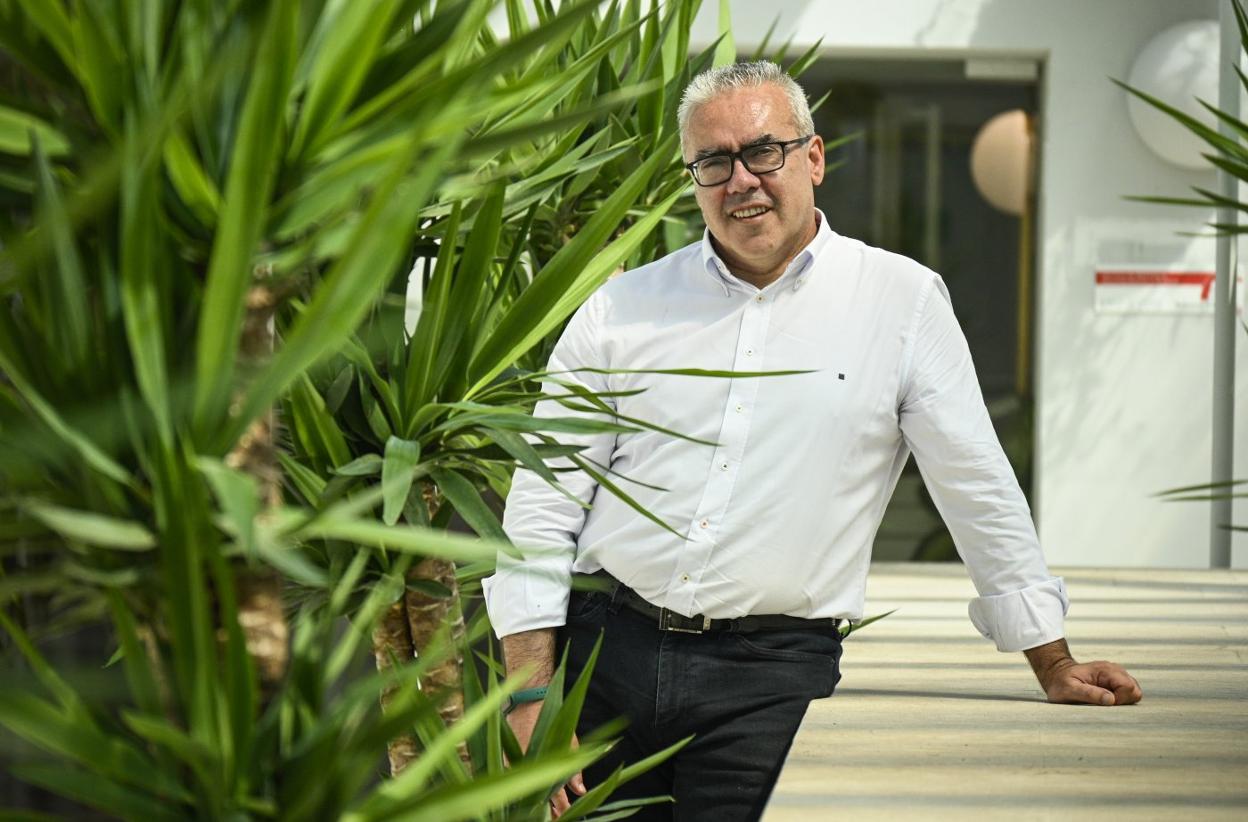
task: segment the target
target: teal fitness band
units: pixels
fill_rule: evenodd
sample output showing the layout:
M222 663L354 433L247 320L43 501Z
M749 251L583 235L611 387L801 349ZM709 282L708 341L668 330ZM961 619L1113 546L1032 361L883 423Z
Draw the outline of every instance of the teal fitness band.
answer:
M544 699L548 690L547 686L529 688L520 690L514 693L510 696L503 709L503 714L507 715L520 705L526 703L540 701Z

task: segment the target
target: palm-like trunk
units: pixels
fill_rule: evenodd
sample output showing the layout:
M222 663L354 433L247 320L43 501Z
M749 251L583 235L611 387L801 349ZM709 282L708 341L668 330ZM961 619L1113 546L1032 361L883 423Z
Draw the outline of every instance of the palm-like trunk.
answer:
M289 664L289 630L282 604L282 576L270 568L239 562L233 568L238 604L238 619L247 647L259 674L262 698L266 703L277 691ZM275 416L271 410L254 420L225 461L229 466L248 473L257 480L262 505L266 510L275 508L282 503L281 476L274 445ZM273 314L282 295L264 282L258 282L248 291L245 317L240 340L238 359L241 369L253 369L270 357L274 348Z
M425 558L409 572L409 578L436 582L451 591L450 597L433 597L410 588L404 593L406 616L415 649L427 647L435 632L445 624L450 624L452 648L451 653L431 668L421 680L420 686L423 692L432 699L440 699L439 714L448 727L463 716L464 704L462 683L463 659L461 650L465 629L453 561L439 558ZM471 763L466 743L461 741L459 748L460 760L470 767Z
M420 680L421 692L440 705L439 714L448 727L462 717L464 709L462 681L463 659L461 651L465 628L453 561L436 558L424 558L408 571L408 579L435 583L450 591L450 597L437 597L410 588L386 612L373 633L373 653L378 670L386 670L395 659L402 664L414 659L443 625L450 624L452 651L447 657L435 665ZM397 776L418 754L416 742L410 734L404 734L389 742L388 755L392 775ZM440 505L435 488L424 486L423 499L432 520ZM466 743L460 743L458 751L461 760L471 773L471 759ZM393 688L388 688L380 695L383 711L393 697Z
M416 656L407 619L403 599L399 599L386 610L372 633L374 661L378 671L386 671L396 664L401 665L410 663ZM393 738L386 747L392 776L397 776L409 762L416 758L418 751L415 738L412 734L406 733ZM389 684L381 691L380 700L383 711L387 711L398 686Z

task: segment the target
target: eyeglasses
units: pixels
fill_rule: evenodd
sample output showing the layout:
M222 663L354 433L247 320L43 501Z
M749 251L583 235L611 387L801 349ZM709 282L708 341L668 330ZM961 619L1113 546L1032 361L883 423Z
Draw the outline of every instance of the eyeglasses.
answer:
M685 166L691 173L696 184L703 187L720 185L726 182L732 177L735 161L739 159L746 170L755 175L775 172L783 167L789 148L809 141L815 135L811 135L787 141L761 143L748 146L740 151L715 154L689 163Z

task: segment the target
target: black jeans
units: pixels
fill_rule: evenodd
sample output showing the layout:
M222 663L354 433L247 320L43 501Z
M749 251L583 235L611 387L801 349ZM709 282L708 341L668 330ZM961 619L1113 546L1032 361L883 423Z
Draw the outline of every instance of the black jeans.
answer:
M672 795L676 802L647 806L630 819L729 822L759 819L811 699L830 696L840 678L841 641L836 630L791 629L742 633L711 632L698 634L659 631L657 623L611 600L610 593L573 591L566 625L559 631L559 645L568 644L567 689L583 668L599 634L604 637L578 727L580 737L609 720L625 715L630 722L619 745L583 772L587 788L599 784L620 764L634 763L693 733L696 738L664 763L617 789L612 799Z

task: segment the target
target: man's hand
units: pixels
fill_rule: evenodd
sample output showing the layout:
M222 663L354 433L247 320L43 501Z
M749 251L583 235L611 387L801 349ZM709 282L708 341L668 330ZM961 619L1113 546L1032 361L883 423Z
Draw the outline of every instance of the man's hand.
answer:
M502 639L504 656L508 673L512 674L525 666L536 666L536 671L526 683L526 687L537 687L548 685L553 675L554 667L555 630L550 628L532 630L506 636ZM541 712L542 702L521 703L506 716L522 751L527 752L537 722ZM571 806L566 788L559 788L550 798L553 818L557 818ZM586 793L582 773L577 772L568 783L573 792L582 795ZM579 747L579 742L574 732L571 742L572 749Z
M1141 701L1142 692L1137 681L1120 665L1105 660L1079 664L1071 657L1065 638L1024 651L1049 701L1056 703L1084 703L1106 706L1131 704Z
M542 706L541 701L518 706L506 717L522 750L527 752ZM559 788L551 797L552 818L556 819L569 809L571 802L567 793L567 788ZM586 789L581 772L577 772L568 782L568 787L578 795L585 795ZM571 747L574 751L580 744L574 732L571 742Z

